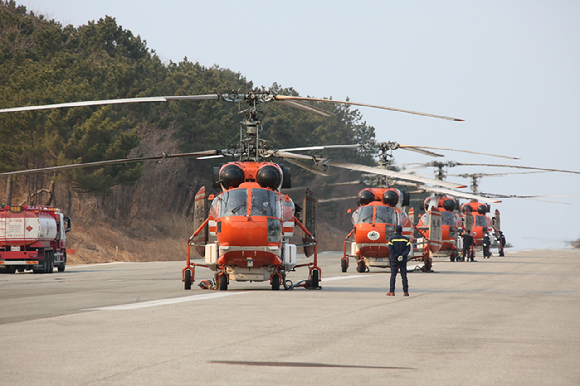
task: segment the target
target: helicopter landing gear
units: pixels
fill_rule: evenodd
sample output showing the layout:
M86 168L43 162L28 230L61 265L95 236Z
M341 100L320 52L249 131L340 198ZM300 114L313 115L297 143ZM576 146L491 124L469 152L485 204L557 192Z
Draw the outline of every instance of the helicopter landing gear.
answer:
M280 283L282 279L280 274L277 272L276 272L272 275L271 282L272 290L279 290L280 288Z
M432 260L430 257L426 257L424 261L424 266L420 269L424 272L433 272L432 269Z
M362 259L360 259L357 264L357 272L362 273L366 272L366 265L364 260Z
M217 282L218 284L219 290L227 290L228 286L228 279L227 275L223 272L219 273L221 274L218 274Z
M344 258L344 256L341 260L341 264L342 272L347 272L348 266L349 266L349 262L348 258Z
M311 270L311 272L310 289L319 289L320 274L319 269L315 268Z
M187 290L191 290L192 282L193 282L192 277L192 272L190 269L186 269L185 268L183 277L184 283L184 289Z

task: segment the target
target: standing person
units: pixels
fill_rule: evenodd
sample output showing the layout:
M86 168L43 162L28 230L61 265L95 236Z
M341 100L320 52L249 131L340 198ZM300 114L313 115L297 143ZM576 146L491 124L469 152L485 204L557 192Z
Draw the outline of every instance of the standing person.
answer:
M471 258L471 261L473 261L473 256L471 252L472 247L474 243L474 241L473 236L469 233L472 233L468 230L466 230L466 232L462 235L463 241L463 247L462 260L467 262L466 258L466 254L468 259Z
M391 272L390 283L390 291L386 296L395 296L395 285L397 272L400 270L402 281L404 296L409 296L408 290L407 269L407 257L410 251L411 244L408 238L402 235L402 227L398 224L395 229L395 234L390 239L388 245L390 254L389 259Z
M504 248L506 243L506 239L502 231L499 231L499 238L498 236L499 242L499 256L503 257L504 255Z
M489 259L490 255L491 257L490 249L491 241L489 236L488 233L485 233L482 239L483 249L483 253L484 259L487 258Z

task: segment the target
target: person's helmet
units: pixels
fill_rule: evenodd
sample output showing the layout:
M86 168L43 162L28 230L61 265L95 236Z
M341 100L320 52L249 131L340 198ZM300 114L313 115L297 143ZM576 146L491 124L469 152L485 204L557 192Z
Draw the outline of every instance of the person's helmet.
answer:
M402 230L402 226L398 225L395 228L395 232L397 233L401 233L403 229Z

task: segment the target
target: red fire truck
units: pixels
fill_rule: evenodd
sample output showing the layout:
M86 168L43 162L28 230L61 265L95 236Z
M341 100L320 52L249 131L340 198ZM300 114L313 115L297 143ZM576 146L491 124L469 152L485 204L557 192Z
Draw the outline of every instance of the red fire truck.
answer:
M0 270L10 273L20 272L31 270L35 273L52 273L55 266L59 272L65 271L66 257L66 232L71 231L71 222L69 218L60 212L57 208L33 206L0 206Z

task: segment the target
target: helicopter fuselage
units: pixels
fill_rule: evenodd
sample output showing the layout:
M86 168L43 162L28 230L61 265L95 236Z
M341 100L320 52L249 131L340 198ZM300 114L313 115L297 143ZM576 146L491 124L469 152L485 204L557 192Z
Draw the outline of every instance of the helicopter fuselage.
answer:
M438 252L450 253L447 251L455 251L457 248L457 242L459 231L462 226L462 222L461 218L457 213L445 210L443 208L439 208L441 215L441 238L442 244ZM427 239L429 239L429 212L422 215L417 224L418 229L422 229Z
M262 187L256 182L245 182L218 195L214 198L210 208L209 225L210 234L217 237L217 242L210 245L210 254L206 256L206 261L211 269L225 272L229 278L239 281L257 281L270 280L272 274L292 269L296 262L296 248L289 245L289 238L293 235L294 225L294 204L290 198L276 191Z
M351 255L355 255L358 261L364 261L367 266L384 267L389 267L389 251L388 244L389 240L395 233L395 227L400 224L403 228L403 235L407 237L412 241L413 235L411 221L405 212L395 207L390 206L378 201L374 201L355 210L352 216L354 235L354 241L351 245Z
M480 247L483 243L482 239L485 233L491 234L493 231L492 220L485 214L489 212L489 207L486 205L479 202L473 201L462 205L462 213L470 213L473 217L473 223L470 230L474 240L474 245Z

